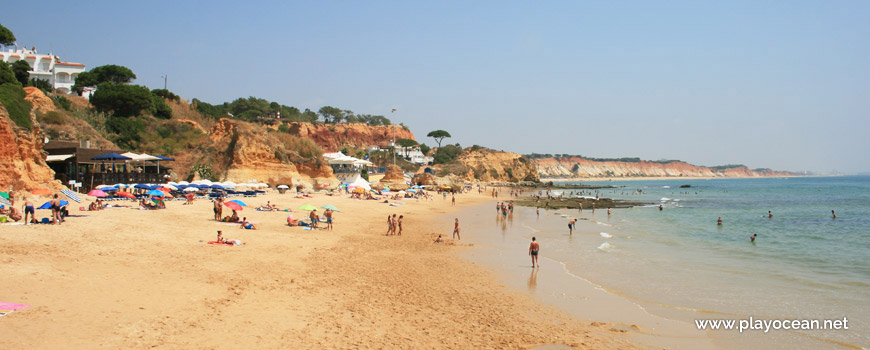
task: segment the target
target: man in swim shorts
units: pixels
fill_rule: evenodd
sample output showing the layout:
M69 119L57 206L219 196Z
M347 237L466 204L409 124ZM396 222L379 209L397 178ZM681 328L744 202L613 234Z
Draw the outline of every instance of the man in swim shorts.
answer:
M35 221L35 209L30 199L26 199L28 200L25 200L24 209L24 221L26 224L31 222L31 221ZM28 219L28 213L30 217L30 221L29 222Z
M529 255L531 256L532 262L532 268L539 267L538 258L539 248L539 244L540 243L536 242L536 237L532 237L532 241L529 247Z

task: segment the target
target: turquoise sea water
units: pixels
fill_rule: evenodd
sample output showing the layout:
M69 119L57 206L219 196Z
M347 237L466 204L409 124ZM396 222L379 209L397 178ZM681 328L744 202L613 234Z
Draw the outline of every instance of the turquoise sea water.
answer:
M764 336L768 341L728 334L734 341L725 343L727 347L757 348L774 338L776 344L799 348L837 347L847 343L870 348L870 177L831 177L827 178L786 178L585 182L619 187L598 190L599 196L648 202L649 206L615 210L608 216L606 209L542 211L539 218L531 208L520 208L509 221L479 228L499 237L498 242L482 240L480 244L495 245L500 249L521 249L533 234L541 240L543 255L564 265L568 272L598 284L614 294L622 295L663 316L688 321L699 318L760 319L849 319L850 330L783 332ZM578 232L568 236L567 220L579 217ZM758 234L755 244L749 241L750 234ZM715 223L721 215L724 225ZM831 210L836 210L837 218L832 218ZM679 188L687 183L692 188Z

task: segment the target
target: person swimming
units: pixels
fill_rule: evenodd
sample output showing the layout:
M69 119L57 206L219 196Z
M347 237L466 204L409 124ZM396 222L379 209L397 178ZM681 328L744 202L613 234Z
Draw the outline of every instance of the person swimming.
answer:
M753 244L754 243L756 238L757 234L752 234L754 235L750 236L750 240Z

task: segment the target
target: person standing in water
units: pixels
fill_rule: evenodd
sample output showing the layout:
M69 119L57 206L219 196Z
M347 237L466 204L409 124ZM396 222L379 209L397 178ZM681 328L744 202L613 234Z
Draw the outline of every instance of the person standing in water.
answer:
M721 216L719 216L717 221L717 225L721 226L723 224L723 220L722 220Z
M569 235L573 234L573 232L574 226L577 220L575 219L573 219L569 221L568 225L569 231Z
M768 218L772 218L773 216L772 212L770 211L768 211Z
M835 219L836 219L837 216L834 210L831 211L832 215L832 218Z
M539 247L539 243L537 242L535 237L532 237L532 241L529 247L529 255L531 256L532 262L532 268L538 267L540 266L538 260Z
M754 243L756 238L757 234L752 234L754 235L750 236L750 240L753 244Z

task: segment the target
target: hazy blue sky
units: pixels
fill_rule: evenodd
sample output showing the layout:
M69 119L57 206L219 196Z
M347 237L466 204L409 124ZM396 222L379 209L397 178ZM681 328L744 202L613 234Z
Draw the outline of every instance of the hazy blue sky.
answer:
M567 153L598 157L637 156L646 159L678 159L701 165L741 164L785 170L838 171L870 171L870 68L870 1L725 1L507 2L503 1L419 2L365 2L309 1L285 4L253 1L165 2L12 2L1 5L0 22L15 33L19 44L58 54L64 59L94 67L108 63L129 66L138 76L136 83L159 89L167 73L169 89L185 97L218 103L252 95L305 109L330 105L360 113L381 114L409 126L420 141L435 144L424 135L433 129L446 129L454 136L447 141L524 153Z

